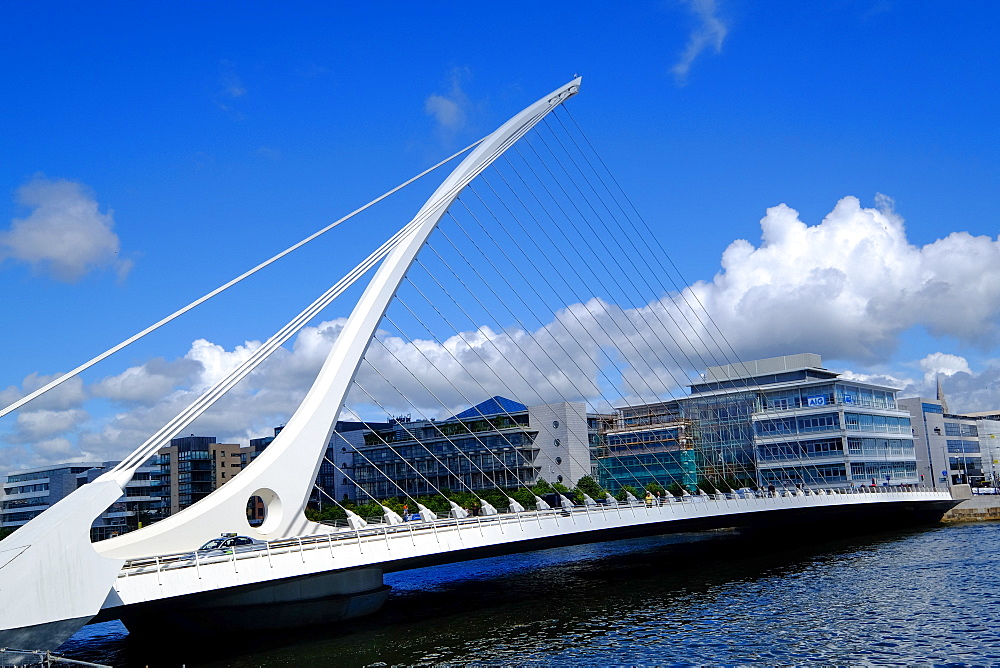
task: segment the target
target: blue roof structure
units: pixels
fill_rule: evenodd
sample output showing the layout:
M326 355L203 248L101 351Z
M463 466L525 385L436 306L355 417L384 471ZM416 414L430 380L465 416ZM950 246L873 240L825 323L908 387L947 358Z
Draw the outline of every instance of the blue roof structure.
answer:
M490 416L512 414L526 411L527 407L523 404L500 396L494 396L456 415L452 419L476 419Z

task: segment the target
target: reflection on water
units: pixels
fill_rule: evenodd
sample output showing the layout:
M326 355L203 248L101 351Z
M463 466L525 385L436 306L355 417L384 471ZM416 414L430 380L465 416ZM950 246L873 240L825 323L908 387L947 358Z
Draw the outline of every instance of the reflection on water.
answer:
M725 532L651 538L556 549L385 575L394 591L382 613L327 628L255 639L238 644L225 637L213 648L184 646L184 639L166 638L130 642L120 624L95 625L76 635L62 650L67 656L123 665L188 666L337 666L464 664L596 665L797 664L917 664L1000 665L1000 559L994 546L1000 535L1000 523L926 529L803 546L792 536L760 544L744 542Z

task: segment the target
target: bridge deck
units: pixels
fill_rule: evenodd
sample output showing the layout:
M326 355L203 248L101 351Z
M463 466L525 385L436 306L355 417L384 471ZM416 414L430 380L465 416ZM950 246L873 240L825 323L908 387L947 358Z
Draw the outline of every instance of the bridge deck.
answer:
M333 529L328 533L271 541L258 550L206 558L193 553L165 555L125 562L101 617L107 617L116 608L171 598L231 589L328 573L375 566L385 570L471 558L488 551L503 552L532 549L547 543L591 542L639 532L652 533L696 525L739 526L750 516L801 511L893 504L945 504L952 502L949 493L920 489L866 488L818 494L777 496L743 495L713 495L650 505L644 503L586 506L455 519L443 518L433 522L370 525L361 529Z

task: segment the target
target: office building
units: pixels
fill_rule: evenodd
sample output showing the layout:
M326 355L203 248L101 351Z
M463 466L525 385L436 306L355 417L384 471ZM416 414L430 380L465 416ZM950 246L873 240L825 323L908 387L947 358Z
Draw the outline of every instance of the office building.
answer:
M82 483L77 476L89 470L102 467L100 463L77 463L48 466L30 469L8 475L4 487L4 496L0 513L0 528L16 528L26 523L79 487Z
M708 368L692 386L690 396L666 402L619 409L619 423L637 433L672 424L677 451L693 451L684 458L693 457L697 477L717 487L752 484L767 488L820 488L865 484L915 484L919 482L909 414L897 407L894 388L847 380L823 367L820 355L805 353ZM687 470L671 479L691 489L691 475ZM646 454L644 447L637 439L630 456ZM653 438L654 449L661 442Z
M978 432L982 458L982 467L984 475L984 485L994 488L1000 488L1000 411L990 411L967 413L961 414L965 417L975 418Z
M330 445L338 470L330 465L320 476L333 476L334 497L366 501L408 494L412 496L432 494L442 490L477 491L533 485L541 480L573 486L582 476L594 474L592 452L598 445L599 416L588 415L584 403L567 402L530 406L502 397L494 397L444 420L411 420L404 416L385 423L339 423Z
M159 494L161 498L161 507L169 514L174 514L200 500L239 473L248 462L249 449L236 444L218 444L215 437L191 436L171 439L170 444L160 449L157 456L158 470L156 477L159 483Z
M0 510L0 528L15 528L21 526L78 488L92 481L116 465L117 460L99 463L64 464L27 470L9 475L3 487L4 495ZM163 516L159 507L159 497L156 493L159 483L155 476L159 469L153 458L140 467L131 481L126 485L124 494L92 523L91 540L101 540L133 530L158 520Z
M684 416L680 405L676 402L621 408L616 417L604 421L604 427L601 431L601 442L596 451L596 473L599 484L614 495L627 485L641 492L652 482L671 489L675 485L692 491L698 482L699 462L695 448L692 421Z
M993 463L999 448L995 444L1000 433L1000 423L996 420L1000 415L988 412L962 415L948 412L946 401L940 391L937 398L916 397L899 400L900 406L908 410L912 417L914 438L917 445L918 465L925 480L935 488L946 488L956 484L969 484L975 487L991 484L996 468Z
M158 492L160 483L158 479L159 467L155 455L137 469L133 477L126 485L125 494L95 520L91 529L91 538L95 541L113 537L151 524L166 516L161 506L161 497ZM78 482L80 486L95 480L106 471L117 465L119 461L109 461L78 475Z

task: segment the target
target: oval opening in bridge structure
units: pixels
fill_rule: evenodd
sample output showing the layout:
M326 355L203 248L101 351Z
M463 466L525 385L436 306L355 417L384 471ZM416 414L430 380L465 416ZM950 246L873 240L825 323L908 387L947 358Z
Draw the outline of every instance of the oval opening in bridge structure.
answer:
M276 493L269 489L264 488L256 491L248 499L246 511L247 520L250 527L255 528L262 533L267 533L277 526L281 518L281 502Z

